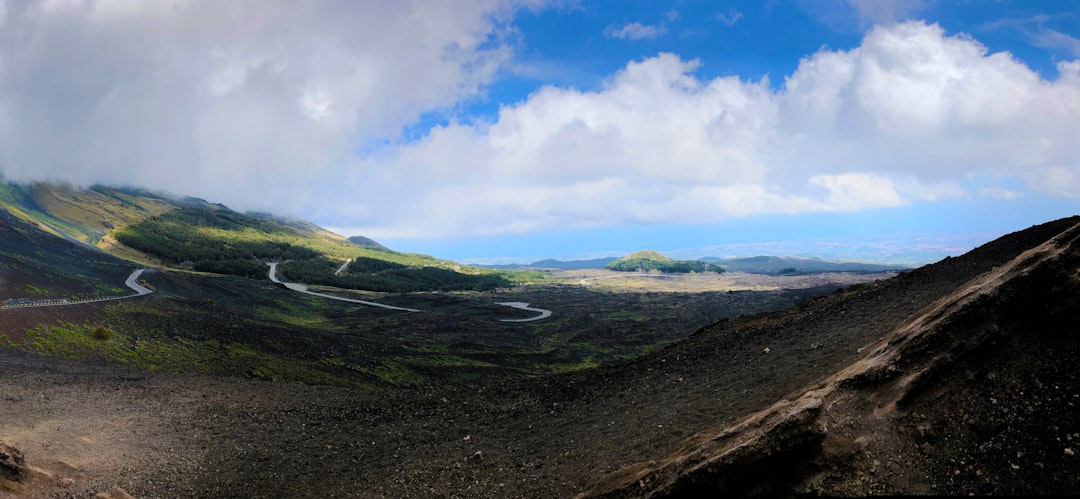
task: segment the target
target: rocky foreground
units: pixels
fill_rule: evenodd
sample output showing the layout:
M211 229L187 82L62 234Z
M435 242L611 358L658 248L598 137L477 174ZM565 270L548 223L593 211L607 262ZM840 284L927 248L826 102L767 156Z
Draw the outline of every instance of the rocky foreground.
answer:
M1080 219L1074 216L1009 235L966 254L886 280L855 286L780 313L724 321L703 329L682 342L628 364L511 384L380 392L223 378L149 373L115 365L44 358L0 348L0 442L0 492L28 496L86 496L129 493L137 497L213 496L494 497L671 496L695 494L796 495L1069 493L1080 489L1080 389L1078 328L1080 311Z

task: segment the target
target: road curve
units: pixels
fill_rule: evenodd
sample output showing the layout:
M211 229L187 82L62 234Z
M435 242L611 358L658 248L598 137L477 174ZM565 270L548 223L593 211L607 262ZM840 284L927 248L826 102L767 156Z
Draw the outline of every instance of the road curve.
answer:
M421 310L403 307L399 307L368 301L351 299L310 291L307 286L302 284L282 282L277 278L276 273L277 262L266 263L269 267L269 279L273 282L282 285L291 290L311 295L339 301L386 309L413 312L420 312Z
M14 306L0 306L0 309L17 309L42 307L65 306L109 301L132 298L142 296L153 293L152 290L141 285L138 280L141 275L146 269L136 269L129 275L124 284L137 294L75 301L58 302L54 302L38 304L29 304Z
M527 322L545 319L551 316L553 312L549 310L537 308L529 307L530 304L525 302L501 302L496 304L524 310L538 312L541 314L530 318L520 319L501 319L500 322Z
M138 294L132 296L141 296L152 293L154 291L145 287L138 282L138 280L141 275L146 269L137 269L129 276L124 284L133 290Z

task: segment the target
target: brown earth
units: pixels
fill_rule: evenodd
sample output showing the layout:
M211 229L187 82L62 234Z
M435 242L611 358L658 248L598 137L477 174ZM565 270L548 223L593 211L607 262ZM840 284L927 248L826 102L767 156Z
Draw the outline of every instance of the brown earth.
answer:
M1073 217L1009 235L966 254L883 281L854 286L783 312L721 321L676 344L631 363L521 382L379 392L201 376L149 373L115 365L44 358L0 348L0 439L21 450L34 479L0 481L0 490L40 496L86 496L120 487L137 497L213 496L274 497L566 497L579 495L674 496L695 494L798 495L1070 493L1080 489L1080 377L1075 369L1080 353L1074 334L1080 321L1080 218Z

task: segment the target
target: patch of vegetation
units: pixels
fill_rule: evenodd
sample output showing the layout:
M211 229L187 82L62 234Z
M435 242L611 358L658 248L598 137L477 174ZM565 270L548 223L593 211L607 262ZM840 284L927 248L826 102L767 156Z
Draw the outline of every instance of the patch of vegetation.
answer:
M365 259L364 268L378 268L381 270L361 274L350 268L350 272L338 275L334 274L335 263L322 258L288 261L278 267L292 281L351 289L360 289L385 292L401 292L465 290L484 291L510 287L513 283L501 273L489 272L466 274L435 267L411 267L391 262L382 261L378 264L373 264L374 259Z
M97 326L91 330L89 334L92 338L97 340L106 341L110 339L113 333L107 328L103 326Z
M654 251L641 251L613 261L604 267L610 270L628 272L641 272L656 271L664 273L675 273L706 272L723 273L724 269L716 265L704 262L691 260L674 260Z
M214 339L202 341L183 338L168 340L157 338L144 338L112 331L105 339L95 336L96 330L105 328L64 322L56 325L41 325L26 332L28 350L39 354L74 359L94 359L115 361L155 371L242 375L269 380L294 380L324 384L356 384L355 382L309 366L312 362L301 362L257 349L243 343L223 342Z
M251 259L231 259L227 260L203 260L194 263L192 268L196 271L240 276L255 279L265 279L267 274L267 266L259 260Z

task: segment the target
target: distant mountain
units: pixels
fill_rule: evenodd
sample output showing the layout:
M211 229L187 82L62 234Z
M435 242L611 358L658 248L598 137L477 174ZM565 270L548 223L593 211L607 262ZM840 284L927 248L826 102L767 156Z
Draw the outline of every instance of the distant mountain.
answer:
M615 257L604 257L604 258L563 261L555 259L546 259L527 264L490 264L476 265L479 267L491 269L514 270L542 269L545 270L570 270L593 269L602 269L609 263L617 259Z
M742 258L727 258L703 257L700 261L716 264L730 271L735 271L762 274L804 274L828 272L878 272L911 270L909 266L852 262L842 262L830 261L814 258L766 256L757 256Z
M790 274L795 275L828 272L879 272L912 270L909 266L899 265L834 261L805 257L779 256L756 256L737 258L702 257L696 261L715 265L725 270L761 274ZM482 268L511 270L538 269L563 270L604 269L619 258L611 257L594 259L570 260L546 259L527 264L503 264L477 265ZM641 259L663 261L675 261L655 251L641 251L622 258L625 259Z
M347 239L351 243L359 245L383 249L388 249L383 245L372 239L362 236L354 236Z
M636 252L608 263L605 268L611 270L628 272L651 271L656 271L667 273L712 272L721 273L725 270L719 266L706 262L691 260L674 260L654 251L649 250Z

